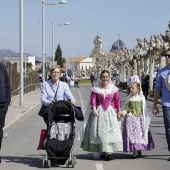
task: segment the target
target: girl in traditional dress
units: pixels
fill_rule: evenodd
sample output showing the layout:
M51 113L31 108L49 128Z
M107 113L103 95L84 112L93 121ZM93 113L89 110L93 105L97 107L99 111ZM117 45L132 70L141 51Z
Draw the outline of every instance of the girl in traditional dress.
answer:
M142 155L141 150L147 151L148 150L152 150L154 147L154 143L151 134L149 130L149 127L151 116L147 110L145 97L144 96L141 90L140 85L140 84L136 82L132 82L130 88L130 94L127 99L125 106L125 107L120 114L123 118L124 117L122 133L123 137L123 151L126 152L133 152L133 158L137 158L137 155Z
M100 158L109 160L112 159L112 154L113 152L122 151L123 149L123 145L121 129L120 124L118 121L118 114L120 110L121 106L120 96L118 90L119 90L112 82L110 78L110 74L108 70L103 70L100 75L95 85L93 86L91 94L90 99L89 109L86 110L85 119L85 121L78 133L81 141L81 148L86 151L95 152L99 152L100 154Z

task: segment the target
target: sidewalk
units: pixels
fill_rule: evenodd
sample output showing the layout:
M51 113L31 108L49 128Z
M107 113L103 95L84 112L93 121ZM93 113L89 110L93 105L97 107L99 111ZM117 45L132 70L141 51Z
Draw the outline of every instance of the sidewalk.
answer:
M39 88L34 91L27 93L23 95L23 104L21 108L20 105L20 95L14 96L13 96L11 100L11 104L8 109L8 112L7 112L5 124L4 131L6 133L14 127L21 121L25 118L30 114L33 113L31 112L37 108L40 108L41 105L40 100L40 90Z

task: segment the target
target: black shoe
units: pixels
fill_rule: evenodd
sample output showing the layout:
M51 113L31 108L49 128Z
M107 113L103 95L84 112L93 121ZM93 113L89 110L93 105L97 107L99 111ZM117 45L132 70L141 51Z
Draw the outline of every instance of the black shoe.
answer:
M109 161L113 159L112 154L108 154L106 157L107 160Z
M168 160L169 162L170 160L170 156Z
M140 157L142 154L141 150L137 150L137 153Z
M0 165L1 163L1 154L0 156Z
M105 157L105 155L104 154L100 154L100 159L104 159Z
M137 155L137 152L135 150L132 155L132 158L135 159L136 159Z

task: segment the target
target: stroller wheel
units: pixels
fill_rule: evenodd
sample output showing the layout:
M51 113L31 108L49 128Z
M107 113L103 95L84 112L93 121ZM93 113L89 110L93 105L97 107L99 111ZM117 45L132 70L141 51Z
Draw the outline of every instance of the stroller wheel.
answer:
M45 160L43 160L42 163L43 168L46 168L47 166L47 161Z
M69 167L69 159L67 159L67 161L65 163L66 167Z
M76 165L76 158L74 154L73 157L72 157L74 165Z
M51 166L51 160L49 160L47 161L48 167L49 169Z
M74 168L75 164L75 157L72 157L71 162L72 168Z
M50 168L51 166L51 161L49 160L43 160L42 164L43 168Z

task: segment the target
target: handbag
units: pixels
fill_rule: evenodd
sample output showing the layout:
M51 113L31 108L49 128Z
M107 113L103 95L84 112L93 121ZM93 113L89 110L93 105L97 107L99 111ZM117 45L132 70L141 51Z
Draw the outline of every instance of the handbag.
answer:
M82 112L81 107L73 105L74 110L75 112L75 116L77 120L82 121L84 120L84 116Z
M47 106L42 105L38 114L38 115L42 117L46 117L49 112L51 108L52 104L51 104ZM59 81L56 92L55 93L54 100L55 98L56 97L59 85L60 82Z
M44 117L48 114L50 109L52 105L51 103L49 106L46 106L42 105L38 114L40 115L38 116Z
M47 137L48 130L46 129L42 129L40 133L40 137L39 144L37 148L37 150L45 150L44 142Z

